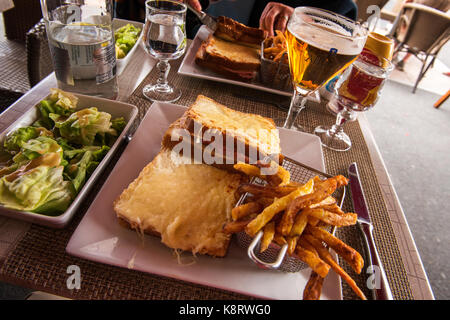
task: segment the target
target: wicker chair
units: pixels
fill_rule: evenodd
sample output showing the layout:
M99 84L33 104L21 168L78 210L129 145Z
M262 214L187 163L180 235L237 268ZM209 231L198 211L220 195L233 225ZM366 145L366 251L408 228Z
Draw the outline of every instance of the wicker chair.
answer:
M53 71L53 68L50 50L49 49L44 20L42 18L34 27L29 30L26 36L27 64L29 84L31 88Z
M27 31L34 25L42 18L42 14L39 0L13 0L14 4L14 8L11 9L4 12L3 13L5 32L7 39L12 40L17 40L25 43L26 35Z
M440 50L450 38L450 15L427 6L411 3L404 5L389 35L393 37L397 42L397 46L394 52L394 56L401 52L408 52L414 54L423 63L413 89L414 94L419 83L433 64Z

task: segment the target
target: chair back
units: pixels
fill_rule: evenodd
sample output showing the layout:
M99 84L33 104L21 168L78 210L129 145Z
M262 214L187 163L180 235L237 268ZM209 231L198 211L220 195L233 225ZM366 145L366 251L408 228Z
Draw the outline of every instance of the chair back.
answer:
M417 52L434 53L438 51L449 38L450 32L450 15L439 10L424 5L409 3L404 5L404 6L400 13L400 18L395 31L397 41L406 45L411 49Z

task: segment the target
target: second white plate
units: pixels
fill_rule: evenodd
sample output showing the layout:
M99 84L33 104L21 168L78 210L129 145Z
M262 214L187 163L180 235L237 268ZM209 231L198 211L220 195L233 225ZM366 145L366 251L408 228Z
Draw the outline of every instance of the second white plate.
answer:
M120 226L113 208L113 202L121 193L139 174L143 167L153 160L160 149L162 138L169 125L185 112L186 107L164 103L154 103L149 110L134 136L72 236L66 249L69 254L90 260L115 266L132 269L236 292L261 298L274 299L301 299L303 290L311 272L309 268L297 273L285 273L260 269L249 260L245 250L237 246L234 238L225 258L214 258L207 256L198 256L194 259L190 254L183 254L182 259L184 264L180 264L173 250L163 245L158 237L145 236L143 241L136 232ZM324 162L320 142L317 136L280 128L281 147L285 155L324 172ZM342 299L340 280L334 272L330 272L324 282L321 299Z
M247 82L229 79L224 76L206 68L200 66L195 63L195 57L197 52L203 41L207 39L211 32L207 27L203 25L200 28L188 49L178 70L178 73L184 75L203 79L227 83L250 88L264 91L285 96L292 96L292 92L288 92L279 90L264 86L264 84ZM306 99L319 103L321 99L317 91L313 97L309 97Z

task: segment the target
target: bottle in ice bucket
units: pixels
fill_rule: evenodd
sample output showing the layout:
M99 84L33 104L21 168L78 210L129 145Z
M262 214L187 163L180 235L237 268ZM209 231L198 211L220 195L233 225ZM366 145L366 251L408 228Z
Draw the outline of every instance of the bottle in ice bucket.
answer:
M367 38L367 40L364 48L360 55L363 56L366 61L370 61L374 65L379 65L380 61L384 60L379 58L384 58L391 61L394 49L394 40L380 34L374 32L370 32ZM329 102L326 107L331 113L336 114L343 108L337 103L336 95L335 97L334 93L329 100ZM339 94L350 95L347 87L348 82L342 85ZM336 82L335 80L333 83L333 88L328 90L334 90L334 86ZM355 83L354 83L353 89L357 88ZM364 97L368 99L366 102L370 102L368 97ZM371 89L375 91L375 87ZM363 86L363 83L358 84ZM331 83L334 79L330 80ZM361 81L365 79L359 79ZM364 98L363 96L358 98ZM360 89L360 94L362 92ZM352 97L355 99L357 97Z
M80 0L41 0L41 8L46 25L47 35L57 82L60 89L77 93L113 99L117 96L118 90L116 72L116 62L114 32L112 28L113 7L112 0L92 0L88 1Z

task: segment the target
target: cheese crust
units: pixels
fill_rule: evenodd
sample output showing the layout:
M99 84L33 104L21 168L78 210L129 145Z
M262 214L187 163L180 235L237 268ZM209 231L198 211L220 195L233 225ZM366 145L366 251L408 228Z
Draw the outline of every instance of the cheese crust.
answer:
M225 256L229 245L230 236L222 231L223 225L231 219L231 211L238 199L236 191L242 180L242 175L234 174L203 164L191 164L176 156L168 150L163 149L142 171L137 179L130 184L114 203L114 208L119 219L126 222L132 228L142 232L160 236L163 243L170 248L221 257Z

